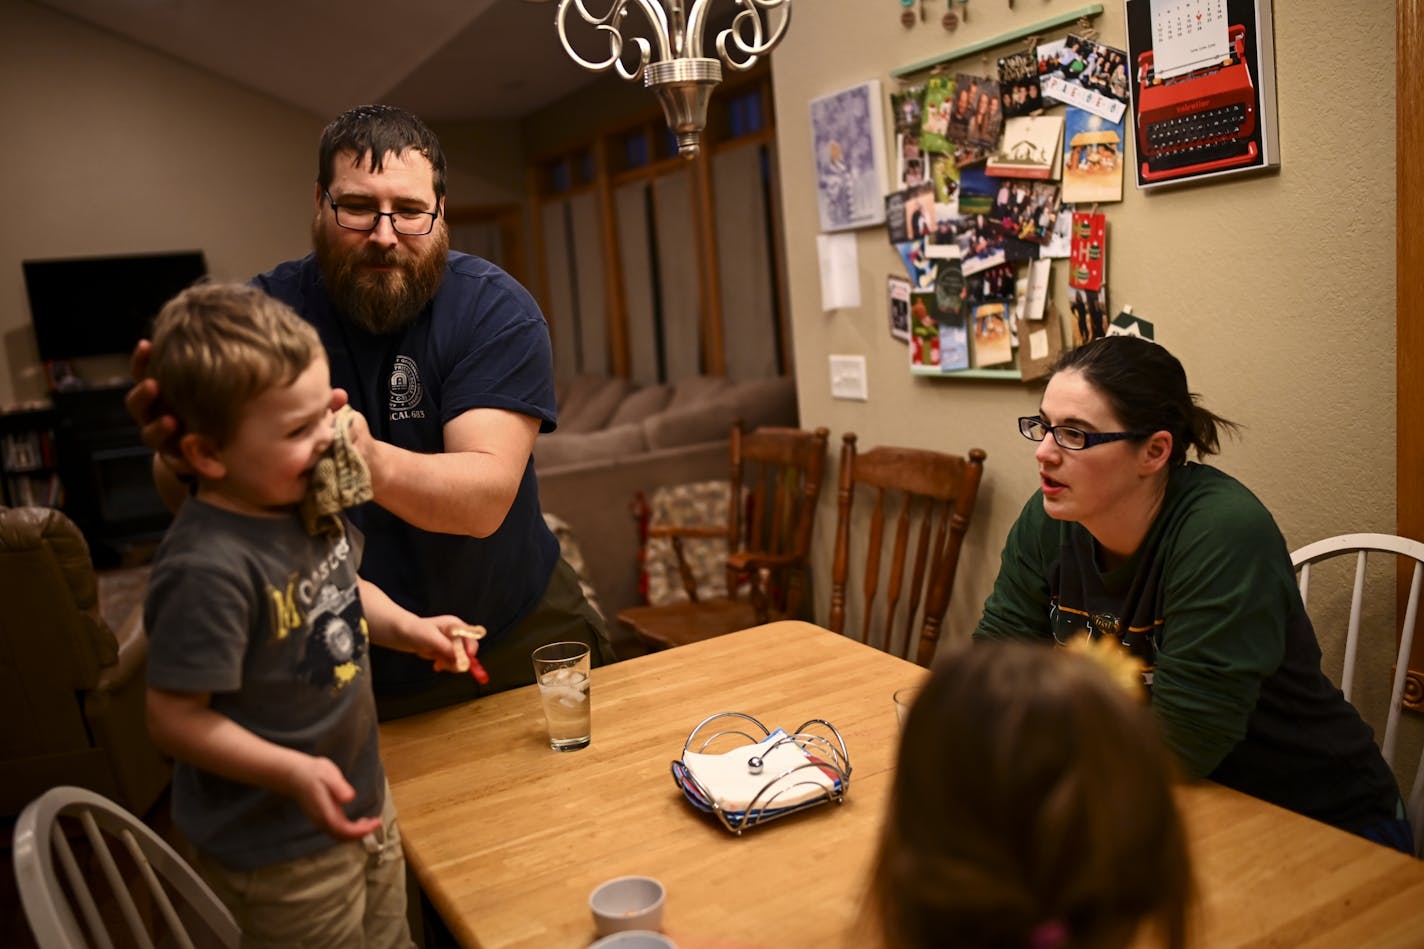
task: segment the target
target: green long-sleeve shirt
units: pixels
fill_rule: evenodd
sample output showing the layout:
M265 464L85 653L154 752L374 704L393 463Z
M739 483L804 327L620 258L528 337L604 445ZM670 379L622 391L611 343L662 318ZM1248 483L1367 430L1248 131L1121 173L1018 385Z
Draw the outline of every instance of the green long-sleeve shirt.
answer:
M1147 680L1164 737L1191 775L1204 776L1307 815L1341 826L1393 816L1399 790L1364 721L1321 671L1319 646L1299 594L1285 541L1269 512L1245 486L1211 466L1188 464L1171 472L1162 506L1139 550L1123 566L1100 570L1096 542L1080 524L1050 519L1038 492L1029 500L1007 538L999 575L974 635L993 638L1067 639L1087 629L1094 636L1115 635L1148 665Z

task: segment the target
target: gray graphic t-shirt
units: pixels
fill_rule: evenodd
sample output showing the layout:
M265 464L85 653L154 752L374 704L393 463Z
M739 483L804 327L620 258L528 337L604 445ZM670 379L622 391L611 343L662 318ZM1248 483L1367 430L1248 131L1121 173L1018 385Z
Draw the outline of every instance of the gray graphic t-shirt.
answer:
M358 795L344 809L352 819L379 814L383 800L384 774L379 760L375 711L370 684L367 629L356 583L362 540L347 521L345 534L337 539L307 536L297 517L267 518L244 516L191 499L184 504L157 551L145 607L145 624L150 641L148 683L171 692L210 692L212 708L263 739L335 762ZM173 810L175 823L200 852L236 870L253 869L318 852L338 842L314 825L289 798L180 763L175 768Z

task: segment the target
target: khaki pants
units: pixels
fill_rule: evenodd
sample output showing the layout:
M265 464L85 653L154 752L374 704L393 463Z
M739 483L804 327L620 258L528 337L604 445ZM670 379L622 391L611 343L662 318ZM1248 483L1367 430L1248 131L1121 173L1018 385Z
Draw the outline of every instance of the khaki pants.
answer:
M387 786L382 814L383 828L361 841L344 841L316 854L252 871L232 871L199 854L194 861L201 874L233 914L241 930L243 947L300 947L304 949L360 947L367 949L405 949L413 946L407 922L405 864L394 804Z

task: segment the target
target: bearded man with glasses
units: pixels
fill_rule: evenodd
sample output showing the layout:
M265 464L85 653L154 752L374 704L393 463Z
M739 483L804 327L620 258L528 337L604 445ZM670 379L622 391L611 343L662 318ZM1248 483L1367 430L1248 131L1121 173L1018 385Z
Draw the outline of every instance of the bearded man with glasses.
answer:
M408 610L425 617L453 616L489 629L478 655L491 679L483 688L470 677L435 672L430 662L410 654L374 649L371 664L378 711L382 721L534 682L529 653L546 642L574 640L590 645L596 664L613 660L603 620L587 601L542 516L531 452L537 435L556 427L551 348L545 319L529 293L504 271L480 258L450 251L445 217L446 160L437 137L415 116L392 106L354 107L329 124L321 136L311 230L313 254L282 264L253 281L316 327L328 355L332 383L361 415L351 426L350 441L369 466L374 500L351 511L351 519L366 537L361 573ZM165 450L176 434L176 419L158 414L161 394L148 379L129 392L129 412L143 425L145 440L160 453L155 479L176 506L184 495ZM143 379L148 344L134 353L135 378Z

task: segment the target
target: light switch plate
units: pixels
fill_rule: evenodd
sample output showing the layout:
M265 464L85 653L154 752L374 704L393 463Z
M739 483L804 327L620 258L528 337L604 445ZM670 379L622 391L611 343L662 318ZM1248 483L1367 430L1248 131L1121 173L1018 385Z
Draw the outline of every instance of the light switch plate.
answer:
M868 401L868 391L865 355L844 355L830 354L829 359L832 398L840 399Z

